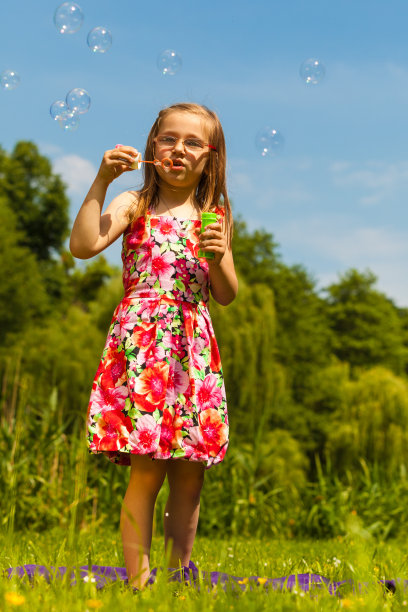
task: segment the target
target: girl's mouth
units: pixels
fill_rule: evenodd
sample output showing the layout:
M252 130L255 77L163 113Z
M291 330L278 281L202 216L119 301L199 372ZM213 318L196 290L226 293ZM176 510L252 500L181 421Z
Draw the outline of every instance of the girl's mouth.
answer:
M184 167L184 163L179 159L175 159L171 161L173 161L173 165L172 169L177 171L178 170L182 170Z

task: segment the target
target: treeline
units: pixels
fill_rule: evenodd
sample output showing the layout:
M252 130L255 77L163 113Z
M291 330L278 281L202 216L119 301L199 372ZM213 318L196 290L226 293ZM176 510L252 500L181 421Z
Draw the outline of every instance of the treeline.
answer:
M215 530L233 533L331 535L347 532L351 518L361 520L362 528L383 537L405 532L408 524L404 509L408 496L406 469L408 462L408 308L399 308L376 287L376 278L371 272L351 269L323 291L318 291L313 277L301 266L287 266L282 260L272 234L259 230L250 233L243 218L236 218L233 243L234 257L240 284L238 298L226 308L211 302L211 312L220 348L226 382L232 441L224 463L207 473L199 528L203 534ZM0 380L1 386L0 479L2 490L9 492L0 502L3 518L10 528L23 528L27 523L44 529L56 524L83 525L118 516L129 470L110 464L104 457L88 457L85 449L84 425L90 389L113 311L122 294L121 271L99 256L85 265L76 263L65 246L69 231L69 204L61 178L53 173L49 160L30 142L18 142L10 154L0 148ZM158 500L158 531L165 492Z

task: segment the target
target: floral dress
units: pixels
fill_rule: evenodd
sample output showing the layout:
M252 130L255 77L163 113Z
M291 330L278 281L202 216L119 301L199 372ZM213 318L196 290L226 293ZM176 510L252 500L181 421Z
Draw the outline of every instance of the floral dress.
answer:
M165 216L154 216L148 211L145 216L136 218L124 232L122 250L124 297L115 309L100 363L93 383L88 412L87 443L91 453L105 453L110 460L120 465L130 465L130 454L147 455L153 459L181 459L204 462L206 469L222 461L228 446L228 417L224 382L219 352L208 308L209 292L209 274L207 260L198 257L198 237L195 231L201 221ZM219 220L223 217L224 209L216 208Z

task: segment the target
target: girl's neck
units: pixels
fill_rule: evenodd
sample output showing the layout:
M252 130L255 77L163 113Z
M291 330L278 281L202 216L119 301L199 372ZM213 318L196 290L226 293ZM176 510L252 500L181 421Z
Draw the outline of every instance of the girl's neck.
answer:
M195 192L188 188L185 189L181 188L173 188L169 186L161 184L159 189L158 200L167 204L170 208L175 207L183 205L190 205L194 208L196 206L195 201Z
M169 213L179 217L198 218L200 217L200 208L195 201L194 194L191 193L191 190L182 190L162 189L159 190L158 201L155 207L155 213L160 215Z

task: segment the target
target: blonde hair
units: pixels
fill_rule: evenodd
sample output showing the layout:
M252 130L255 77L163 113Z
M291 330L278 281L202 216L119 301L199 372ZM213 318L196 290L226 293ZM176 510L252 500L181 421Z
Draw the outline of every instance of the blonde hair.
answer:
M191 113L202 116L207 121L209 142L217 151L211 149L208 162L197 187L195 195L196 201L202 212L210 211L217 207L223 208L229 246L231 246L233 227L232 213L226 187L226 153L225 140L221 124L216 113L204 106L192 103L177 103L161 110L152 127L147 139L144 155L146 160L154 160L154 140L159 131L161 121L173 111ZM156 167L152 164L143 164L144 184L138 192L138 198L130 207L128 211L129 222L140 216L144 216L149 208L153 208L158 204L159 196L159 182Z

